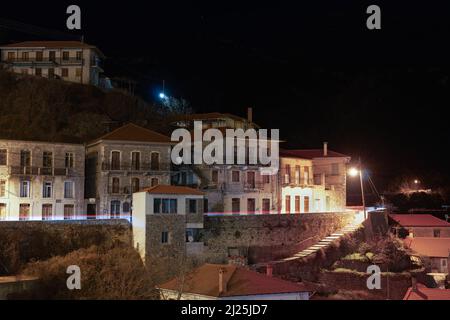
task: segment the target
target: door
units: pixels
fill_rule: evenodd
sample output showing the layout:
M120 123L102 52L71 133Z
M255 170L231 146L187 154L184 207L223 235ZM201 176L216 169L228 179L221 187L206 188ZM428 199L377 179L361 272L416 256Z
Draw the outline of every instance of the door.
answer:
M96 204L87 204L87 219L96 219Z
M247 213L250 214L255 214L255 199L253 198L248 198L247 201Z

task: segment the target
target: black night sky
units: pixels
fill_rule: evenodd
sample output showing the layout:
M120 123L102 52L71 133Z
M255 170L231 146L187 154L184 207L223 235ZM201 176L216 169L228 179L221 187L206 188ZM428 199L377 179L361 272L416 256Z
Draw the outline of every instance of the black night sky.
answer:
M321 147L322 141L328 141L331 149L362 158L380 189L384 189L394 179L404 174L412 178L418 178L428 186L446 186L450 175L446 152L449 146L449 119L445 112L450 105L450 77L449 59L450 3L441 2L381 1L300 1L284 2L180 1L147 1L38 1L30 2L8 1L2 4L0 17L76 35L83 34L86 42L96 45L107 55L105 71L107 75L133 78L139 82L138 92L147 100L155 99L164 78L167 94L187 99L197 112L231 112L245 117L246 107L253 107L255 121L265 128L279 128L286 147L313 148ZM79 4L82 10L82 33L65 30L66 9L69 4ZM380 5L382 13L382 30L371 31L366 28L366 7L371 4ZM2 27L0 21L0 43L32 39L51 40L49 36L24 34Z

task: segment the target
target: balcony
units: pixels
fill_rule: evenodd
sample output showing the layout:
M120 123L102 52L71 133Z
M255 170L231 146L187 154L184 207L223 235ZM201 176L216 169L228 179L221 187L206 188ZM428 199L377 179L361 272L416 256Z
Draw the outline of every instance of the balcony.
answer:
M74 168L64 168L46 167L24 166L9 166L9 175L25 175L48 176L71 176L75 175Z
M293 178L287 179L284 177L282 177L283 180L281 184L284 187L288 186L295 187L302 187L313 186L314 184L314 179L312 178L305 179L305 178L300 179L298 178Z
M118 172L137 173L145 174L146 173L161 173L170 171L170 163L159 163L151 165L146 164L140 165L133 165L125 163L124 164L107 162L102 162L101 171L114 171Z
M79 66L84 65L84 60L82 59L71 58L67 59L59 58L54 58L30 59L32 58L26 59L16 58L14 59L9 59L2 61L7 64L15 66L30 67L48 66L46 67L65 66L71 66L69 65Z
M108 194L111 195L125 195L129 196L132 194L130 186L122 186L118 187L110 185L108 187Z

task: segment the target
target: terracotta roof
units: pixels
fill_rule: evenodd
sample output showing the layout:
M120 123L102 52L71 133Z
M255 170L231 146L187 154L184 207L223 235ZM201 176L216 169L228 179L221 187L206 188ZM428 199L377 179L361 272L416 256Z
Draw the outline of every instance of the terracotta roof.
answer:
M171 143L170 138L164 135L148 129L129 123L108 133L94 141L104 140L125 141L150 142L161 143Z
M151 187L141 190L152 194L176 194L195 195L204 195L204 193L200 190L184 186L162 185L158 185Z
M185 276L185 280L183 288L183 292L213 297L223 297L270 294L304 292L309 292L305 285L291 282L276 278L267 276L264 274L231 265L205 264L200 267L192 271ZM179 290L179 282L177 277L157 287L162 289L173 290ZM226 283L226 292L219 293L219 271L221 268L225 270L223 277L224 283Z
M413 290L411 286L406 293L403 299L404 300L450 300L450 290L448 289L428 288L421 284L417 284L417 290Z
M280 150L280 156L306 159L321 158L325 157L324 155L323 154L323 149L298 149L296 150ZM349 158L350 156L330 150L327 150L328 154L326 157L338 157L342 157Z
M96 46L90 45L86 43L78 41L27 41L23 42L15 43L0 46L0 48L51 48L57 49L72 48L88 48L97 50L103 57L103 54Z
M407 227L450 227L450 223L435 217L429 214L390 214L389 216L395 221L402 226Z
M449 257L450 253L450 238L435 238L423 237L411 238L407 237L404 241L405 246L409 248L418 254L423 256L432 257L439 257L444 258Z

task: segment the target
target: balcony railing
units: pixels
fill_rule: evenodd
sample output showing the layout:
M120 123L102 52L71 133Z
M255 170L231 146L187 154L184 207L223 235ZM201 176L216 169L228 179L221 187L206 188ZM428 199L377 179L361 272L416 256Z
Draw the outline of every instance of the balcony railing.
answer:
M63 168L47 167L25 166L9 166L9 175L31 175L54 176L72 176L76 174L73 168Z
M109 185L108 188L108 194L113 195L131 195L132 193L132 188L129 186L118 186L120 187Z
M125 163L123 164L119 163L107 162L102 162L102 171L116 171L135 172L139 173L152 172L159 172L170 171L170 163L160 163L148 165L149 164L133 165Z
M291 177L290 180L283 176L282 179L282 183L281 181L282 186L310 186L314 185L314 179L312 178L304 179L306 178L295 178Z
M71 58L67 59L59 58L44 58L40 59L32 58L25 59L19 58L15 58L13 59L8 59L4 60L4 63L8 64L21 65L21 66L46 65L46 66L51 65L55 66L60 65L81 65L85 64L83 59Z

